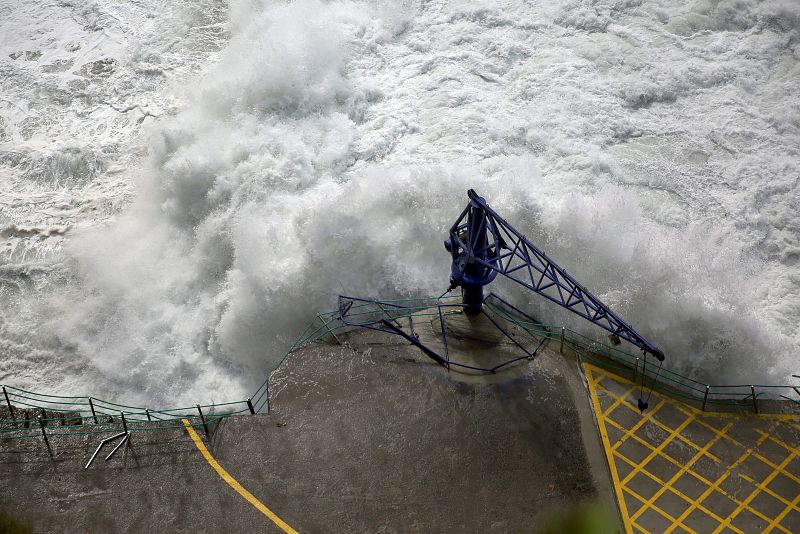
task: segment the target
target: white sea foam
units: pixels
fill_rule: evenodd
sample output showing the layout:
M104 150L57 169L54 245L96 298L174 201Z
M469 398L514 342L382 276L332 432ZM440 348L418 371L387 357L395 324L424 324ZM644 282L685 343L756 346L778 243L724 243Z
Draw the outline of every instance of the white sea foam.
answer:
M164 23L184 37L168 64L186 71L149 86L128 77L130 96L98 119L57 120L25 141L15 109L33 106L24 96L0 110L6 134L0 157L13 185L1 198L0 231L10 251L0 273L4 295L0 379L25 385L98 392L147 403L235 398L247 394L314 312L331 307L338 293L387 296L437 294L446 287L449 265L441 241L473 186L501 213L666 352L669 366L717 380L787 381L800 343L796 322L800 314L800 88L800 10L795 2L699 2L690 7L646 0L543 3L409 2L403 6L305 0L285 4L250 1L233 4L226 29L211 33L213 42L231 36L220 53L189 40L199 10L190 4ZM155 52L170 49L161 32L138 32L114 55L116 72L162 69ZM523 291L501 284L545 320L587 327ZM115 74L97 81L107 63L89 57L98 95L123 82ZM146 120L119 123L120 110L132 105L139 90L152 114L130 110ZM58 151L32 143L35 136L57 139ZM54 210L48 215L29 200L38 195ZM53 77L28 73L35 84L55 83ZM131 26L141 12L114 15ZM191 79L192 66L205 63L204 72ZM74 133L92 124L87 140ZM109 7L94 5L99 21Z

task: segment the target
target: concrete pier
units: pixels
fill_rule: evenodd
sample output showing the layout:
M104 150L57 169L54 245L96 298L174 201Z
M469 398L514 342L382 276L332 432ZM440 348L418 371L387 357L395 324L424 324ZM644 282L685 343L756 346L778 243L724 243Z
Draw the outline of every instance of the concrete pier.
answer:
M535 358L493 375L472 376L443 369L401 338L363 330L340 337L344 345L311 344L295 352L272 378L272 414L232 417L212 426L209 440L198 430L210 455L237 483L293 529L302 532L528 532L558 509L588 500L599 501L612 511L615 507L613 487L578 364L545 346ZM50 438L50 453L41 440L0 441L0 477L4 482L0 510L30 524L34 532L280 532L280 528L215 472L184 429L132 433L129 445L107 462L100 458L88 469L83 468L101 438L92 436ZM452 344L453 356L480 360L482 350L512 350L510 342L497 339L482 344ZM419 334L436 338L436 328L416 326Z
M134 422L129 443L107 462L102 453L88 469L83 468L105 434L56 436L64 421L53 421L47 445L35 432L32 439L0 439L0 521L9 516L31 526L34 532L421 532L536 532L561 511L588 501L609 512L611 519L586 531L594 533L685 532L800 532L800 416L789 409L770 414L709 412L671 396L669 386L649 392L629 376L631 370L598 358L581 362L569 345L561 353L558 337L551 346L510 323L457 315L422 314L397 321L394 326L451 363L447 370L402 337L366 330L340 333L330 342L310 343L293 352L270 380L272 413L231 417L205 427L137 431ZM536 354L487 374L454 363L493 368L521 355L520 344ZM649 395L650 408L643 414L636 408L639 395ZM576 532L574 527L560 527L547 532ZM441 329L447 333L447 353Z

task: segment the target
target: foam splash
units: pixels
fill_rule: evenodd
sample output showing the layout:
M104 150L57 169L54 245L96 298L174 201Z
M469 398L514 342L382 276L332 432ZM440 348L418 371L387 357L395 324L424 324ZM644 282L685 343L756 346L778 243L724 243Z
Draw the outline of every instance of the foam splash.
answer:
M504 216L664 350L669 366L717 381L785 381L794 370L791 356L800 346L795 320L800 316L798 169L800 130L798 103L798 8L790 2L727 2L667 8L655 2L567 2L544 9L517 2L479 6L445 2L378 7L358 3L303 0L286 4L243 2L232 5L228 47L184 95L183 111L154 124L134 203L113 222L78 228L42 285L14 289L15 300L3 313L27 318L6 324L0 338L20 359L1 370L14 380L106 392L147 403L229 399L246 395L314 312L331 308L338 293L385 297L438 294L446 288L449 265L441 242L473 186ZM503 286L545 320L587 327L519 289ZM41 325L40 338L21 341L20 326Z

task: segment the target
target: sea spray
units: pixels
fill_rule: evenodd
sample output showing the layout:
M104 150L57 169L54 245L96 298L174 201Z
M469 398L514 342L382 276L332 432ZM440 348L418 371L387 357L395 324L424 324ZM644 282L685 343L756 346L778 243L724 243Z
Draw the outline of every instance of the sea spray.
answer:
M312 313L333 307L338 293L390 297L440 294L447 286L449 259L441 244L472 186L498 211L663 350L669 367L712 381L787 381L799 343L795 319L800 316L798 155L797 9L790 3L724 2L665 8L654 2L567 2L540 7L517 2L479 6L441 2L374 7L355 2L234 3L227 46L189 88L176 88L181 110L152 121L146 143L148 159L137 171L136 199L107 223L80 224L68 233L66 250L33 262L8 262L3 313L3 380L30 386L113 394L133 402L155 404L244 397L278 359ZM496 286L544 319L594 333L590 327L507 282ZM32 281L20 281L24 272L38 273Z

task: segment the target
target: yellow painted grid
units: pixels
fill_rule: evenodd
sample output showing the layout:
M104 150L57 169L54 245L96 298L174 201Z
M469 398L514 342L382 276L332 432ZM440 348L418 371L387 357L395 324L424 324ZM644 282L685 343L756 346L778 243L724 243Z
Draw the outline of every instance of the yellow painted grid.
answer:
M800 417L788 415L709 414L675 400L657 397L652 408L641 415L635 403L633 395L638 398L639 386L626 379L584 362L584 369L623 519L627 532L650 532L647 527L653 527L643 515L649 511L655 512L670 525L663 532L695 532L685 521L693 511L700 510L717 523L707 531L715 533L728 532L752 532L745 517L740 517L739 526L733 523L744 511L749 512L766 523L761 532L792 532L786 516L800 513L800 490L787 498L768 487L780 474L800 486L800 448L796 442L786 443L779 436L787 432L775 433L783 425L790 426L788 435L796 435L800 428ZM750 426L757 436L753 441L728 434L737 424L742 427L756 417L767 421L766 431ZM738 469L749 458L754 458L767 465L772 472L762 480L756 480ZM673 516L656 504L657 499L668 492L682 499L686 508L680 515ZM677 488L675 484L687 472L701 482L705 487L698 497L692 498ZM725 490L722 483L739 476L755 487L745 496L736 496ZM724 461L709 450L720 440L725 445L733 445L742 452L735 461ZM638 432L646 423L652 423L668 435L657 446L641 437ZM639 473L659 485L657 491L649 498L642 497L632 480ZM754 507L752 502L763 493L778 501L777 513L771 517ZM685 431L693 422L707 429L713 437L703 446L697 445ZM668 462L678 470L670 477L645 468L655 458ZM702 458L715 463L721 473L712 480L701 473L697 463ZM732 511L718 509L706 498L717 492L736 504ZM693 454L688 461L675 458L665 449L675 441ZM769 441L781 451L782 460L774 461L761 454L760 447ZM678 424L658 415L665 406L672 406L685 419ZM628 449L632 448L645 457L638 461L629 457L622 446L630 440ZM639 506L638 510L628 510L625 496L630 495ZM631 471L621 477L623 463ZM601 396L608 406L601 406ZM636 417L625 417L631 411ZM614 411L621 407L621 415ZM610 432L620 437L609 437Z

